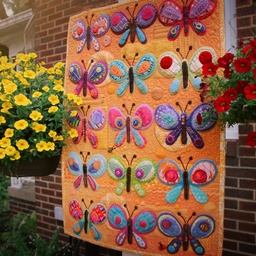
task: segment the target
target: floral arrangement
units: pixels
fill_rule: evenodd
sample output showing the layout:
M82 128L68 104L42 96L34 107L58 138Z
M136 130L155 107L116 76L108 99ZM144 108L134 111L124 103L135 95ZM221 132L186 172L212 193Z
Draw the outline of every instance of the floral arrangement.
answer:
M28 160L32 161L35 156L41 158L55 156L65 144L65 138L70 137L77 136L76 131L65 129L64 120L67 114L67 108L72 104L80 105L82 102L81 98L71 93L65 95L63 83L65 68L63 63L59 62L52 67L46 68L44 63L36 64L37 55L34 53L26 54L20 53L14 59L4 56L0 56L0 165L2 169L6 167L9 171L22 160Z
M223 126L228 125L228 127L238 123L248 124L251 121L256 121L256 40L241 40L238 48L235 53L227 53L214 62L211 53L207 51L202 52L199 57L199 60L202 64L202 73L203 77L201 85L202 92L200 93L201 101L211 101L219 115L220 123ZM247 136L247 144L251 146L256 146L256 131Z

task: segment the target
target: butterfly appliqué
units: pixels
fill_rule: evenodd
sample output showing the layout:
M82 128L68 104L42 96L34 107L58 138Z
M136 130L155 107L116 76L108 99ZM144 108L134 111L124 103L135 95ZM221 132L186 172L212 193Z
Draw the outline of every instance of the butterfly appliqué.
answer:
M186 0L182 7L174 0L166 0L161 3L158 11L159 15L158 16L159 21L165 26L171 26L167 36L168 40L176 40L184 26L184 33L187 37L189 33L189 25L193 29L196 34L200 35L204 35L206 32L206 26L200 21L205 19L211 15L215 11L217 4L217 0L191 0L188 5L188 0Z
M136 18L135 15L135 11L138 5L136 2L133 12L132 13L127 5L126 9L129 13L130 17L129 19L124 12L120 11L117 12L112 15L111 20L111 28L113 32L113 33L118 34L116 35L123 34L122 35L119 41L119 46L122 47L126 44L128 38L130 35L130 42L134 44L136 35L141 43L145 44L147 42L147 38L145 34L142 29L144 29L152 25L155 21L157 17L157 10L155 6L151 4L147 4L142 7L138 12Z
M77 62L73 62L70 66L68 70L69 78L72 83L77 84L76 89L75 87L74 92L77 96L78 95L82 92L84 97L85 97L89 94L93 99L97 99L98 97L98 90L96 86L104 82L107 76L108 72L108 63L103 60L98 61L93 64L93 60L90 61L88 68L86 68L86 67L83 60L82 59L83 68L81 64Z
M189 222L192 217L196 215L194 211L190 218L186 221L184 217L179 212L178 215L184 220L184 225L182 226L176 216L168 212L162 212L158 217L158 227L161 232L168 237L175 237L169 244L167 247L167 251L172 254L177 253L182 245L184 251L188 251L189 242L192 247L193 251L198 255L204 255L205 251L203 246L198 239L203 239L208 237L214 233L215 229L215 222L212 216L205 214L201 214L196 217L190 225Z
M187 115L186 110L187 106L193 102L189 101L183 111L178 101L176 105L180 107L182 113L178 113L173 107L168 104L163 104L158 106L155 111L155 120L158 126L167 131L171 131L166 137L165 141L166 145L173 145L181 134L181 143L185 146L188 142L187 133L196 148L200 149L204 147L204 142L201 136L198 132L202 132L210 130L216 124L217 120L217 113L212 105L207 103L203 103L199 105L194 109L190 115Z
M108 173L111 178L117 181L120 181L115 191L117 195L121 195L125 189L127 193L130 193L132 186L138 196L143 197L146 195L146 191L141 184L150 182L154 179L156 175L155 168L155 163L153 160L146 158L141 159L132 167L132 161L137 157L134 155L130 162L127 158L125 154L123 157L127 160L128 167L123 163L122 159L116 156L111 157L108 161L107 166Z
M153 109L147 104L142 104L138 106L135 110L133 115L131 115L132 109L135 105L134 102L129 112L123 103L123 106L127 112L128 116L126 117L123 113L121 109L117 107L113 107L109 109L108 115L108 119L110 127L114 130L119 131L115 138L115 146L120 147L125 141L126 139L129 144L133 140L136 146L143 148L146 146L146 140L143 136L140 131L149 128L152 123L154 119Z
M96 227L96 225L98 225L102 224L106 221L107 217L107 211L106 206L100 203L96 204L90 209L91 206L93 202L93 200L91 200L89 205L87 206L84 201L84 199L81 200L86 208L86 209L83 213L83 208L81 204L78 200L74 199L69 202L69 212L71 216L72 216L74 220L78 221L72 228L75 235L80 236L80 235L83 229L85 234L87 234L91 233L94 239L94 240L99 241L102 237L101 233L100 233Z
M176 94L179 90L182 84L183 89L187 90L190 82L196 90L200 90L201 78L196 76L196 72L202 68L202 64L199 60L200 53L207 51L212 55L213 60L216 59L216 54L213 48L209 47L202 47L196 50L190 60L187 60L187 56L192 49L191 45L185 57L184 58L178 47L176 50L182 58L182 60L173 52L165 52L160 55L158 59L158 69L161 74L165 77L170 78L174 78L170 85L170 94Z
M104 14L97 17L95 22L91 25L92 18L95 16L93 14L89 22L87 15L86 18L88 24L87 28L84 21L80 19L74 22L71 28L72 37L79 42L76 49L77 53L81 53L85 46L86 44L88 50L92 49L93 47L95 51L100 51L100 44L97 38L103 36L108 30L110 26L110 17Z
M129 65L129 69L123 61L119 60L115 60L110 63L109 68L109 76L112 81L116 83L120 84L116 91L117 96L122 96L126 91L129 87L129 93L133 93L135 88L134 83L142 94L148 94L148 88L144 81L150 77L154 72L156 68L156 57L152 54L149 53L142 56L134 67L134 62L135 58L139 54L135 54L132 64L128 61L125 55L123 56L126 60Z
M93 191L97 191L98 189L98 185L95 179L102 177L105 174L106 170L106 160L104 156L99 154L97 154L93 155L87 163L87 158L90 154L89 151L85 157L82 153L80 153L84 159L82 160L80 156L75 152L70 152L67 158L68 168L71 173L77 177L74 182L74 186L77 190L81 187L82 183L86 189L89 185Z
M138 209L135 205L133 212L130 214L126 205L124 205L128 213L128 215L121 206L114 204L109 207L107 216L110 226L115 229L120 230L116 237L116 243L120 246L124 244L126 237L129 244L132 244L133 236L136 242L139 247L146 249L147 245L145 238L142 237L143 234L147 234L151 232L155 229L157 222L156 217L154 213L148 210L144 210L140 212L132 219L132 214Z
M180 157L178 159L182 163L183 171L179 168L176 162L170 159L164 159L159 162L156 167L157 171L157 176L160 181L164 184L173 188L167 193L165 198L167 202L172 204L175 203L180 196L184 189L184 199L187 200L189 199L189 188L197 202L204 204L208 201L208 195L200 188L212 183L217 176L218 172L217 164L216 166L215 162L209 159L203 159L198 161L194 163L192 167L188 171L187 169L188 163L186 167L183 164ZM193 160L191 156L189 160Z
M77 144L83 139L84 143L88 139L90 143L93 148L97 148L98 146L98 139L96 135L93 131L98 131L104 128L104 127L106 123L106 114L104 110L100 107L95 107L91 110L89 114L88 113L88 112L90 108L90 104L89 106L88 104L87 109L85 113L84 110L83 106L80 108L73 107L68 110L69 115L67 119L67 123L68 123L70 127L76 129L78 133L78 136L72 139L75 144Z

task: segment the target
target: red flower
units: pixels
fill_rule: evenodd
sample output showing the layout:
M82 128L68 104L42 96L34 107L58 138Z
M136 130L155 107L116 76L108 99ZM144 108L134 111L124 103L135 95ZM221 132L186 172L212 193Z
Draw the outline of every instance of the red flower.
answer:
M203 91L200 93L200 96L201 102L204 102L205 98L205 96L209 91L209 85L206 83L202 82L200 85L200 89Z
M250 40L250 45L254 48L256 48L256 40Z
M246 85L247 87L248 83L246 80L240 80L242 81L238 81L236 84L236 88L239 94L240 93L244 93L244 89Z
M230 88L226 90L224 94L224 97L230 100L231 101L235 100L237 98L238 92L235 88Z
M245 87L244 92L246 99L251 100L256 99L256 83L252 84L249 84Z
M212 62L212 55L211 53L207 51L204 51L200 53L199 57L199 61L203 64L207 63Z
M256 132L252 132L248 134L246 138L246 145L253 147L256 146Z
M256 80L256 66L253 70L254 79Z
M256 62L256 48L252 50L249 55L249 59L253 62Z
M214 106L217 112L220 113L228 111L230 108L230 101L229 99L224 97L225 96L219 96L214 102Z
M243 51L244 55L247 55L248 53L248 51L249 53L252 48L252 46L250 45L246 45L245 47L244 45Z
M229 66L226 68L225 67L224 73L224 77L228 79L231 78L232 74L233 74L233 70L230 69Z
M218 59L218 67L226 68L228 67L230 63L232 63L234 58L234 54L230 53L226 53L224 56Z
M218 68L218 66L213 64L214 63L211 62L203 64L202 69L203 74L206 76L208 75L213 76L215 75Z
M251 68L251 64L252 65L250 60L246 58L238 58L238 59L234 61L234 66L236 71L239 73L249 72Z

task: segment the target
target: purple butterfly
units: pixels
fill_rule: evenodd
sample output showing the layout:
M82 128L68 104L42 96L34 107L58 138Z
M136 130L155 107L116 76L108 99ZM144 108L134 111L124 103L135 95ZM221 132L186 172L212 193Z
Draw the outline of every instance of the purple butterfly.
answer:
M217 4L217 0L191 0L188 5L188 0L182 0L183 5L182 7L174 0L166 0L161 3L159 9L159 13L158 17L160 22L165 26L171 26L167 36L168 40L176 40L184 26L184 32L185 36L188 36L189 30L189 26L199 35L204 35L206 32L206 26L199 20L205 19L213 13L216 8Z
M95 61L91 60L89 65L87 69L82 59L83 68L80 63L77 62L73 62L70 66L68 71L70 80L75 84L78 84L75 89L74 92L78 96L82 90L83 92L83 96L86 97L88 92L88 90L90 94L93 99L97 99L98 97L98 91L95 85L99 85L99 84L103 83L107 76L108 72L108 65L104 60L98 61L91 66L91 64ZM83 69L84 66L84 71Z
M136 3L134 7L133 12L132 13L127 5L126 10L129 12L130 18L126 18L128 17L121 11L119 11L113 14L111 18L111 27L112 31L116 34L122 34L122 35L119 42L119 46L122 47L125 45L130 34L130 39L131 43L135 43L135 36L137 35L138 38L141 43L146 44L147 40L146 36L142 30L152 25L156 19L157 17L157 10L155 6L151 4L147 4L142 7L137 14L136 19L134 14L138 4Z
M165 104L160 105L156 108L155 115L155 119L157 124L162 128L167 131L172 130L167 136L165 140L167 145L173 145L181 134L181 144L187 144L187 133L192 141L195 147L200 149L204 147L204 143L202 138L198 132L207 131L211 129L215 125L217 121L217 113L214 108L211 104L205 103L198 105L192 112L189 116L186 113L186 109L188 105L192 103L190 100L183 111L178 101L176 105L180 107L181 113L179 114L171 105Z

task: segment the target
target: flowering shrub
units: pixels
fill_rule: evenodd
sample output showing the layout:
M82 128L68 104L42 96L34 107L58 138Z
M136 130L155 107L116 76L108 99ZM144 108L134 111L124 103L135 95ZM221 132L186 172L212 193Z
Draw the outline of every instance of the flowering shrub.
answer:
M228 125L229 127L235 124L240 123L248 124L252 120L256 121L256 40L245 40L240 42L240 44L235 54L227 53L218 59L216 63L212 61L212 56L209 52L205 51L200 54L199 59L202 64L202 71L203 77L201 85L202 92L200 93L201 101L209 100L213 102L215 108L219 115L220 122L222 126ZM256 135L254 134L254 139L256 145ZM252 145L253 143L247 143L248 145Z
M20 160L31 160L35 157L51 157L65 145L65 140L71 134L76 135L73 130L69 131L64 126L64 117L66 117L68 105L73 104L82 104L82 99L73 94L65 94L63 86L64 72L64 64L59 62L50 68L46 68L43 63L36 64L36 59L37 55L34 53L27 54L19 53L14 60L4 56L0 56L0 162L1 168L5 168L12 169L14 165L18 164Z

